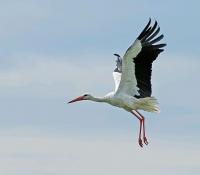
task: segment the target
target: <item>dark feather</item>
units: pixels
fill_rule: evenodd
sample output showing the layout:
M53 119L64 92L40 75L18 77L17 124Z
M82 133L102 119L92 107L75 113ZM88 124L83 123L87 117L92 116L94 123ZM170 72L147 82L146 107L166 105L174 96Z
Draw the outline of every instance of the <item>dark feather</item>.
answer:
M146 39L146 43L147 42L154 38L160 31L160 27L158 27L156 31L148 38Z
M133 60L135 64L135 73L137 81L137 85L139 89L138 91L140 95L134 97L139 98L150 97L152 92L151 82L152 66L153 61L157 58L160 53L164 51L163 47L167 45L165 44L155 44L158 42L163 39L164 35L161 34L161 35L156 38L155 38L159 32L160 31L160 27L158 27L157 20L154 24L152 28L151 25L150 27L151 21L150 19L148 23L141 33L138 38L141 42L142 46L142 50L141 51Z
M159 41L164 38L164 35L163 34L153 40L149 42L150 45L155 43Z
M149 18L149 21L145 28L143 30L138 37L138 40L141 40L145 35L148 30L149 27L151 23L151 18Z
M119 54L115 54L113 55L117 56L116 64L116 68L115 68L114 72L118 72L121 73L122 71L122 59L120 55Z
M154 24L154 25L145 37L143 37L141 41L143 42L145 40L153 33L156 28L158 23L157 22L156 20Z

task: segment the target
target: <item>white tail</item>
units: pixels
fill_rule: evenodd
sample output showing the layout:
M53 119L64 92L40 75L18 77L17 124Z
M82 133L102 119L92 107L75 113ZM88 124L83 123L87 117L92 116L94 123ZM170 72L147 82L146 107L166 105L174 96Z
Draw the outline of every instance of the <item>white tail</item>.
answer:
M160 112L159 107L159 105L157 99L154 97L145 97L147 98L142 98L137 101L138 110L139 109L141 109L148 112Z

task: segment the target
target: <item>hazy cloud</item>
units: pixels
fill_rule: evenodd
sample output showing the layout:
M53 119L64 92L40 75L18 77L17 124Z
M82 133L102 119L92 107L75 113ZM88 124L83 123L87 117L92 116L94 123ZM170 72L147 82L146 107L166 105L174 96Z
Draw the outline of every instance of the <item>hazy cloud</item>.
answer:
M199 171L199 157L196 155L200 154L198 147L195 143L175 142L177 143L163 141L161 140L142 149L131 140L126 138L117 138L113 139L108 137L102 138L93 138L87 139L79 137L56 137L48 135L36 136L29 136L23 133L23 137L15 133L16 137L9 136L1 138L1 142L0 161L1 165L0 172L3 174L13 175L14 174L29 174L31 175L37 173L38 175L55 174L61 175L68 174L74 174L91 175L95 174L99 175L103 174L107 175L114 174L118 175L125 174L139 174L143 175L148 174L161 174L165 175L172 174L172 175L179 174L185 174L192 173L193 175L197 175Z
M199 93L200 84L198 80L200 62L199 61L198 35L200 28L198 21L199 17L199 1L187 2L169 0L161 2L144 0L140 2L126 0L122 1L93 1L89 0L83 1L68 1L63 0L55 1L22 0L14 1L0 1L0 94L1 98L0 123L1 128L0 135L0 174L13 175L25 175L29 174L46 175L62 175L67 174L80 175L121 174L178 175L199 174L199 132L200 121L199 116ZM106 105L86 102L73 105L67 105L67 101L75 96L88 92L94 95L103 95L112 90L114 85L112 77L112 72L115 66L115 57L111 54L116 52L122 55L138 34L150 17L158 20L162 32L165 36L164 41L168 44L165 52L154 62L152 79L153 95L157 97L161 107L161 111L159 115L142 112L145 116L148 136L151 145L142 149L138 148L137 141L138 121L125 111Z

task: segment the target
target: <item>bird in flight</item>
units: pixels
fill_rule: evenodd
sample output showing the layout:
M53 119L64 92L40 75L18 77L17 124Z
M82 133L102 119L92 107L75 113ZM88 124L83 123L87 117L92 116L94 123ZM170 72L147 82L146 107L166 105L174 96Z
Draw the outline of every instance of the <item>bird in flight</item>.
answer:
M160 53L164 51L163 47L167 45L163 43L158 43L163 39L164 35L163 34L159 35L160 29L156 20L152 26L151 17L148 23L133 43L126 51L123 57L117 54L113 54L117 57L116 66L114 70L113 75L115 86L115 90L102 97L95 97L89 94L85 94L74 99L68 102L69 103L85 100L89 100L97 102L103 102L123 109L133 114L139 121L139 132L138 143L142 148L144 144L148 144L147 138L145 132L145 117L137 110L143 110L149 112L159 112L159 108L157 100L155 97L151 96L152 92L151 84L152 62L157 58Z

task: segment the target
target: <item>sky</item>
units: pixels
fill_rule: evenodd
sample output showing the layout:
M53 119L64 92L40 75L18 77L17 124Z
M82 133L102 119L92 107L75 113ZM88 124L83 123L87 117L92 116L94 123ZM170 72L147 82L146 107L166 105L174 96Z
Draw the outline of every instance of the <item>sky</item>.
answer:
M87 0L83 1L77 0L72 1L66 0L49 1L45 0L10 0L6 1L0 0L0 99L0 174L13 175L49 175L53 174L62 175L68 174L73 175L118 175L122 174L177 175L198 175L200 170L200 120L199 115L200 83L199 79L200 53L199 48L200 14L199 10L200 2L196 0L191 1L171 0L166 1L106 0L97 1ZM142 112L146 119L146 129L149 145L143 148L138 147L137 139L139 126L137 119L125 111L108 105L89 102L84 102L68 105L68 101L87 92L93 95L101 96L111 91L114 87L112 72L115 67L115 58L112 53L123 54L136 38L148 21L149 17L157 20L165 37L163 41L168 44L165 50L153 64L152 82L153 94L158 100L160 104L161 112L157 114Z

